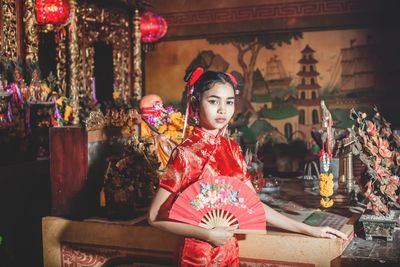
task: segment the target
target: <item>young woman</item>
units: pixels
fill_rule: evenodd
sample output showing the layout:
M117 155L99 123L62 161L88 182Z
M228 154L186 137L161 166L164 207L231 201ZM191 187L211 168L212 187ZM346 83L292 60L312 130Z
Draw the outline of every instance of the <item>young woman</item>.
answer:
M204 72L198 68L188 79L190 105L199 121L199 125L195 129L192 135L174 150L164 173L160 178L160 187L154 198L149 211L148 220L151 225L160 229L185 237L181 250L180 261L180 266L239 266L237 239L233 235L233 229L218 227L210 230L201 227L167 220L168 211L176 195L183 191L189 185L198 180L201 175L215 175L232 176L243 181L254 191L240 147L233 140L223 137L223 133L234 113L235 107L235 96L237 92L237 83L233 76L227 73L208 71ZM329 227L313 227L296 221L282 215L265 204L266 221L275 226L287 230L317 237L335 238L336 236L347 239L343 233Z

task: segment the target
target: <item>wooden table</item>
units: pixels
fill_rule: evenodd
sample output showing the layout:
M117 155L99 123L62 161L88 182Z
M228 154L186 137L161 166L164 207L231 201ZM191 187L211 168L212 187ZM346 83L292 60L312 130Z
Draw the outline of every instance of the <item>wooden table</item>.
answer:
M375 238L371 241L367 241L362 237L355 237L343 253L341 259L341 265L344 267L377 267L381 266L390 267L400 266L400 228L394 233L394 240L390 242L380 238Z
M123 223L116 223L93 221L73 221L56 217L43 217L43 243L44 267L69 266L101 266L110 259L114 258L129 257L137 263L148 264L156 264L156 266L174 266L175 258L179 237L161 231L149 226L143 220L132 224L128 222ZM339 239L319 239L301 235L270 230L267 235L253 235L239 236L240 256L241 266L266 266L264 264L272 264L276 266L338 266L338 261L347 243ZM351 236L354 228L350 225L345 225L343 230Z
M69 220L57 217L44 217L42 223L44 258L44 267L69 266L102 266L111 259L120 258L128 259L131 263L135 262L141 266L174 266L177 247L179 237L163 232L148 225L144 217L132 221L114 222L93 219L81 221ZM290 233L271 228L266 235L244 235L238 236L240 249L239 255L242 266L263 266L267 265L282 266L340 266L340 256L352 238L354 230L353 223L349 216L349 220L340 229L349 236L348 242L338 239L328 239L314 238L299 234ZM299 220L303 220L315 208L307 207L319 198L315 195L307 196L306 192L298 190L299 182L290 180L281 180L281 192L277 194L269 194L268 197L276 202L279 196L280 205L276 206L278 210ZM297 193L298 197L296 202L292 193ZM260 198L265 200L266 195Z

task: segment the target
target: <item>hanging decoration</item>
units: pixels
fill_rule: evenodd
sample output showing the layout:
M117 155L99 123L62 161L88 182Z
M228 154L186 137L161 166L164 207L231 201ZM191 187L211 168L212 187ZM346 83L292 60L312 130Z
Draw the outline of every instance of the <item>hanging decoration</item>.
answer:
M322 115L322 127L324 131L322 138L322 148L320 152L321 169L320 178L320 196L321 194L320 205L324 208L329 208L333 206L334 202L332 198L331 198L334 192L333 187L334 189L333 175L331 171L332 149L332 140L331 136L332 132L332 118L331 114L327 108L324 101L322 99L321 103Z
M37 23L44 26L46 30L53 30L55 26L61 26L67 23L70 17L71 6L69 0L36 0L36 19Z
M167 24L166 20L162 17L151 12L147 11L141 16L140 23L141 41L144 43L151 43L156 42L160 39L166 34L167 30Z

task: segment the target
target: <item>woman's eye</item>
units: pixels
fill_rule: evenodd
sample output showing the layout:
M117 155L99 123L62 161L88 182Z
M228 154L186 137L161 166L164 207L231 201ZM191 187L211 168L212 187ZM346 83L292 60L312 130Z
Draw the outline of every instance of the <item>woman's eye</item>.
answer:
M234 105L234 101L232 100L228 101L225 103L228 105Z
M208 101L209 103L215 105L213 104L217 104L217 100L210 100Z

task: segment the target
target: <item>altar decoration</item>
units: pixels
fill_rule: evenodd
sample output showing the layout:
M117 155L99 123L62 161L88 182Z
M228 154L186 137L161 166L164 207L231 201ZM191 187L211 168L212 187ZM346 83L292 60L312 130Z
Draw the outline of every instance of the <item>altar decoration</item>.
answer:
M331 173L321 173L320 176L320 194L322 197L320 201L321 206L325 208L329 208L329 207L333 206L334 202L330 197L333 195L333 174Z
M128 219L145 213L148 207L158 185L158 169L159 163L152 144L140 141L136 135L126 138L120 138L115 141L123 145L123 157L108 158L108 165L104 181L104 186L100 194L100 203L106 210L106 215L111 219Z
M233 227L237 228L236 232L250 230L254 230L266 233L266 218L264 209L258 196L245 183L238 179L232 177L222 176L210 176L199 180L189 186L180 194L171 207L168 218L209 229L216 227Z
M55 111L55 120L53 120L53 126L65 126L72 125L73 117L72 119L73 110L71 104L71 99L64 96L59 96L55 101L55 106L56 104Z
M322 115L322 126L323 130L322 139L322 148L320 152L321 171L319 176L320 180L320 193L319 191L321 197L320 201L320 205L324 208L329 208L333 206L334 202L332 198L334 185L332 171L331 167L332 157L332 142L334 142L333 132L332 125L332 118L331 114L327 108L324 101L322 99L321 103Z
M303 181L304 189L310 190L313 191L318 189L319 187L318 182L323 179L320 179L320 172L316 162L312 161L305 164L304 169Z
M167 137L176 144L180 144L184 138L183 132L184 126L184 115L172 106L168 106L164 107L162 104L156 103L153 107L141 109L141 114L144 119L152 130L156 131L157 133L165 135ZM193 130L193 126L189 126L186 131L187 131L185 136L191 135Z
M104 118L105 122L105 126L107 126L111 129L112 128L116 131L123 136L128 137L134 135L138 136L140 133L139 125L141 121L141 118L137 110L130 107L110 107L106 109Z
M385 237L387 241L392 241L396 226L400 217L399 179L400 173L400 139L399 135L392 131L391 126L379 112L375 107L375 113L371 118L365 113L359 112L354 109L350 110L350 117L356 122L350 132L355 138L355 144L353 147L353 154L359 157L359 158L366 168L359 182L361 187L368 202L367 207L367 211L359 218L362 223L367 241L371 240L373 236Z
M38 65L33 63L28 63L27 70L30 77L29 85L21 88L21 92L23 96L24 101L29 103L32 102L46 102L50 101L49 97L53 90L49 87L47 81L41 79L40 74L40 69ZM52 79L50 74L49 76L51 80Z
M399 195L400 157L400 139L399 135L393 132L391 128L391 124L385 120L375 107L375 113L372 118L368 118L366 113L358 112L352 108L351 113L351 118L355 121L355 125L351 131L352 135L356 137L353 153L362 161L367 169L363 177L365 195L369 202L367 208L371 210L376 215L387 215L391 207L400 208L399 201Z

